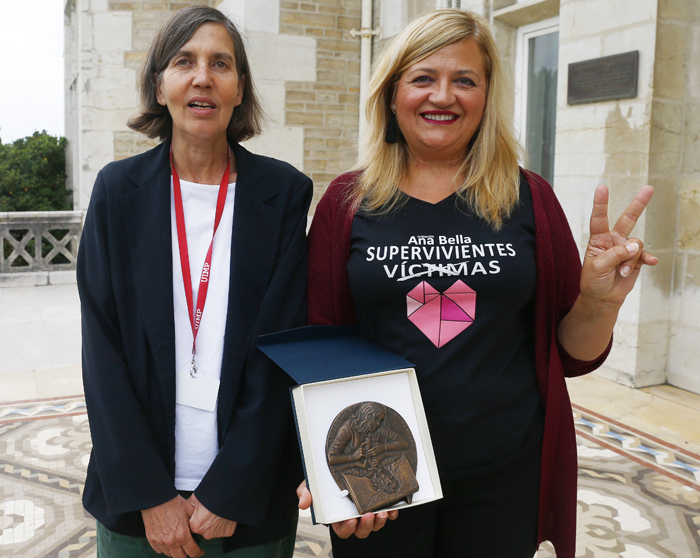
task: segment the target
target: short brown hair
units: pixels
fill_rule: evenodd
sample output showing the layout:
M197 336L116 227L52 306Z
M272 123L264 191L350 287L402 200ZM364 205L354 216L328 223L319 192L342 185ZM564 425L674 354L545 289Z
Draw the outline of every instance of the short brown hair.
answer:
M243 40L238 30L231 20L217 9L205 6L192 6L177 11L161 26L154 36L143 64L138 84L141 103L140 113L129 119L127 124L131 129L145 134L150 138L158 138L163 141L172 138L172 119L167 107L159 104L157 100L157 88L169 63L176 54L190 39L203 23L216 23L225 27L233 41L235 61L239 79L245 79L241 104L234 110L227 130L229 141L238 142L250 139L261 132L264 119L264 114L257 98Z

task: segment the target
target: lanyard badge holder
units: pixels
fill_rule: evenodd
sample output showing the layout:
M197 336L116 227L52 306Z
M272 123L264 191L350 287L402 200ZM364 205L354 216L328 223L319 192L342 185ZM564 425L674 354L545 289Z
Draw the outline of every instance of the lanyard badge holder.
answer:
M190 381L177 371L176 378L176 394L178 403L212 412L215 408L219 381L211 378L204 378L198 374L196 362L196 339L200 327L207 295L211 272L213 245L215 235L221 220L227 196L230 167L231 149L227 145L228 155L227 165L220 185L217 200L214 227L211 242L208 249L200 277L199 289L195 309L194 304L185 221L180 180L173 162L172 146L170 152L170 159L172 170L175 212L180 259L189 317L193 335L192 356L189 372ZM205 380L197 383L202 385L193 384L191 380Z

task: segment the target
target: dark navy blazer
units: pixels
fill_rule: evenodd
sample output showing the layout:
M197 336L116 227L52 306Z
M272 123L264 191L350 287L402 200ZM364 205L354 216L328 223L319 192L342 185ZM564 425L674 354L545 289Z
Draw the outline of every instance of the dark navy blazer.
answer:
M108 529L125 535L145 535L140 511L175 498L175 342L173 296L169 146L167 142L141 155L108 164L97 177L84 226L77 265L77 276L82 308L83 378L93 444L83 498L85 508ZM291 379L255 347L256 336L305 325L306 253L306 219L313 189L310 179L286 163L253 154L236 144L232 145L238 169L233 220L229 298L218 405L218 435L220 451L194 494L214 514L239 522L236 532L225 544L230 549L282 539L292 527L298 512L295 488L303 477L289 394Z

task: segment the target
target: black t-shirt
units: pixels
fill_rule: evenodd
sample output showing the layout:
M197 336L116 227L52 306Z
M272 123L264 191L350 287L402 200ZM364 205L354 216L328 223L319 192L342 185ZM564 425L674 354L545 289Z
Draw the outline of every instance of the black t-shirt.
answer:
M443 476L461 476L491 471L510 464L542 437L543 411L537 386L534 361L533 300L536 276L535 263L535 228L530 187L521 179L520 203L498 233L470 210L455 194L435 204L411 198L397 210L381 216L358 212L353 221L348 274L361 335L414 363L439 467Z

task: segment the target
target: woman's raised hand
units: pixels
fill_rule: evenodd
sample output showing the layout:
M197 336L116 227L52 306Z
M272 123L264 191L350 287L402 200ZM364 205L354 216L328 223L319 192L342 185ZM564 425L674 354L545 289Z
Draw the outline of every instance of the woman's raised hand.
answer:
M659 260L643 249L643 241L628 236L652 197L654 189L650 186L643 187L610 231L608 217L608 205L609 193L607 187L599 186L596 190L590 224L590 237L584 258L580 282L580 295L569 312L559 324L558 333L559 342L569 355L578 360L591 361L599 357L609 344L620 307L633 287L643 265L656 265Z
M590 302L599 303L609 303L619 308L634 285L641 269L642 265L656 265L659 260L644 250L643 242L636 238L629 238L633 228L655 192L651 186L643 187L610 231L608 216L608 205L609 193L606 186L599 186L595 192L593 209L590 222L590 237L584 258L581 279L581 295Z
M367 513L358 519L350 519L345 521L333 523L332 527L334 531L339 537L344 539L354 535L362 539L368 537L371 532L380 530L386 524L387 520L393 520L397 518L399 512L396 510L387 512L383 511L376 513ZM299 498L299 508L304 510L309 508L312 502L312 496L306 485L306 481L302 481L297 490L297 494Z

